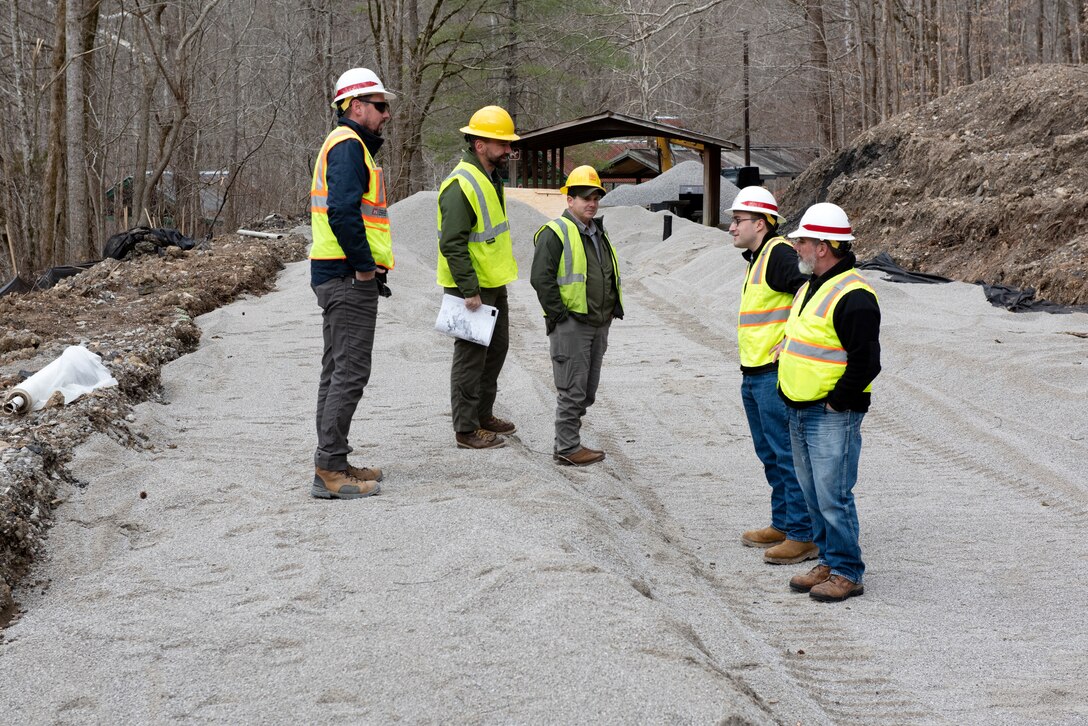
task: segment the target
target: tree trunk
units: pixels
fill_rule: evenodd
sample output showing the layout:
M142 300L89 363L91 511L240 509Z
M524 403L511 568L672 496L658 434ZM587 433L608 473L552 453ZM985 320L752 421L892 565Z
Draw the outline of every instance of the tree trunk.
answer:
M964 13L960 28L959 58L958 79L963 86L973 83L971 38L972 28L972 20L973 10L969 6Z
M1079 53L1077 61L1082 64L1088 63L1088 0L1077 0L1077 24L1079 31Z
M65 248L61 262L78 262L86 245L88 233L86 156L87 156L84 107L84 65L87 61L84 53L82 30L83 0L67 0L65 22L66 44L67 48L65 78L67 95L66 112L65 164L66 168L66 201L68 222Z
M1045 0L1038 0L1037 5L1037 19L1035 43L1036 51L1036 62L1040 63L1044 62L1046 11Z
M104 193L104 170L102 166L105 155L98 152L103 138L92 108L92 97L98 81L95 57L89 50L95 47L102 0L89 0L89 5L85 10L80 28L82 38L80 47L88 50L83 63L83 80L82 113L85 120L84 145L87 151L85 164L85 197L89 216L83 248L76 257L80 261L99 259L104 240L105 216L103 207Z
M50 95L50 111L48 119L48 137L46 165L43 176L42 214L37 246L31 257L32 270L39 270L56 264L62 255L62 236L67 224L62 202L61 186L66 186L64 179L64 134L66 99L66 87L62 80L66 55L66 22L67 6L65 0L59 0L56 11L52 73L52 91Z
M814 70L814 106L819 132L819 139L824 151L831 151L834 147L834 123L830 85L829 53L826 40L822 0L805 0L804 5L805 17L810 29L810 52L811 60Z

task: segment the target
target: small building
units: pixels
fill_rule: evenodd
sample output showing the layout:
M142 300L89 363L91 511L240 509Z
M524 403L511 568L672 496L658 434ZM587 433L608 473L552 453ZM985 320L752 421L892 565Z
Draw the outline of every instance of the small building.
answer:
M535 188L557 188L563 185L567 169L565 151L569 147L605 139L664 138L684 143L698 154L704 170L702 222L709 226L716 226L720 220L721 170L723 151L736 152L740 147L733 142L656 121L646 120L609 111L604 112L520 134L520 140L513 143L516 154L511 156L510 177L511 185Z

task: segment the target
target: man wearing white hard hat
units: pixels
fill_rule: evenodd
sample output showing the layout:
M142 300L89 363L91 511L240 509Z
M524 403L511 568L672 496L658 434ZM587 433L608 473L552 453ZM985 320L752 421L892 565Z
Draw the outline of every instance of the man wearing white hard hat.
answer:
M354 68L339 76L332 103L338 117L338 126L327 135L315 162L310 195L313 242L311 249L311 284L322 312L324 346L316 416L318 443L314 458L315 470L311 496L327 499L353 499L378 494L383 474L380 468L351 466L347 458L352 449L347 440L355 410L369 380L379 297L390 295L385 278L394 265L383 172L373 159L382 144L381 130L390 117L388 104L395 98L369 68Z
M733 215L728 231L747 263L739 310L737 332L740 366L742 375L741 396L756 453L763 465L765 478L771 489L771 514L769 526L744 532L741 538L745 546L765 548L764 561L773 564L793 564L816 558L818 550L813 540L810 516L794 468L786 406L778 394L777 346L781 343L794 294L808 279L799 269L797 253L786 239L779 235L779 226L784 222L773 194L762 186L750 185L740 190L731 207Z
M854 238L847 214L835 204L819 203L806 210L796 231L791 233L802 271L811 277L798 292L792 305L779 358L779 391L787 406L795 468L812 518L814 538L819 550L818 564L806 574L793 577L788 584L795 592L808 592L813 599L830 603L863 594L864 567L859 541L859 523L853 494L861 449L861 423L870 405L872 383L880 371L880 312L876 292L855 269L856 259L850 248Z
M535 249L531 279L544 313L557 397L553 459L560 465L586 466L604 460L605 452L582 445L580 433L582 418L595 400L612 320L623 317L622 292L618 259L601 219L595 216L605 192L596 169L587 165L572 170L560 192L566 195L568 209L559 217L548 222L539 229L534 238Z

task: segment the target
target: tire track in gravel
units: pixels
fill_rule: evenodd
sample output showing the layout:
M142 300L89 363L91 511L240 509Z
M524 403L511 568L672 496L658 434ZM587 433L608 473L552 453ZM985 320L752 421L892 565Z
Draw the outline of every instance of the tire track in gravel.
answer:
M911 417L903 415L884 417L881 427L912 452L920 464L934 475L958 481L972 480L995 483L1035 501L1068 514L1073 522L1083 525L1088 522L1088 504L1083 490L1074 483L1074 474L1046 461L1031 441L1046 441L1050 436L1046 431L1027 421L1017 420L1018 431L1009 432L1000 427L1002 422L994 412L973 407L967 402L936 394L931 387L892 374L889 379L895 384L888 386L891 407L901 412L917 406L920 400L928 410L927 417L940 419L944 425L938 429L911 426ZM1088 462L1088 446L1081 442L1071 442L1081 453L1072 458ZM956 445L961 440L971 441L971 449L962 448Z
M736 547L731 529L728 546L706 547L723 541L723 520L718 510L706 504L722 498L716 478L729 478L732 472L725 471L688 482L689 486L670 488L662 516L679 522L685 542L679 543L696 562L691 570L701 581L709 598L721 603L740 623L782 657L780 663L792 680L812 697L831 721L856 723L940 721L896 677L892 669L871 656L877 647L858 633L849 615L840 623L826 607L814 607L809 598L792 593L785 586L785 578L808 567L766 570L762 564L742 563L750 553ZM722 367L731 366L735 337L707 326L706 322L635 280L625 291L627 298L641 298L664 323L660 327L720 356ZM737 390L717 391L716 395L693 401L705 437L716 431L735 429L742 440L735 443L738 455L754 457ZM621 428L630 415L610 409L607 419ZM716 461L708 458L698 469L714 473ZM718 566L722 559L732 561L732 572ZM699 551L709 549L713 560ZM630 438L638 435L630 431L623 434ZM734 410L723 411L723 402ZM610 408L605 395L603 405Z
M729 479L733 451L753 456L742 408L734 390L722 391L717 370L725 366L736 341L634 280L624 283L629 314L613 328L598 399L587 415L585 432L609 452L605 468L572 469L556 467L557 474L598 506L605 517L619 524L646 553L632 577L632 586L671 608L692 630L692 642L720 673L745 684L774 718L777 694L801 692L815 710L808 716L818 722L933 721L935 716L895 682L892 672L866 657L872 647L803 596L793 595L784 586L785 572L760 570L752 577L752 565L739 562L752 553L733 546L723 558L719 556L723 525L718 509L706 505L722 492L721 479ZM534 387L545 411L555 404L550 365L542 332L538 340L533 333L512 336L512 357L517 367L536 381ZM609 386L647 387L637 408L621 407L609 395ZM654 405L657 396L686 396L682 422L662 417L669 407ZM737 654L737 645L720 640L723 618L753 637ZM525 318L537 312L530 304L512 302L513 314ZM668 345L669 336L681 336L700 351L693 359L690 345ZM672 358L668 350L689 349L687 360ZM811 642L813 633L820 634L816 646L797 647ZM737 560L732 565L719 569L720 560Z

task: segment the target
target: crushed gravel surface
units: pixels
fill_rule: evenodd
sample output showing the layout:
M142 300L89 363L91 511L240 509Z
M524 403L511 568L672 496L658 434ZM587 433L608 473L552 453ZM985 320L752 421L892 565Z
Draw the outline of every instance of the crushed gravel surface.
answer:
M287 234L277 240L225 234L188 252L175 247L165 248L162 254L133 252L125 261L106 259L79 275L64 279L51 289L0 297L0 392L4 392L57 357L68 345L83 345L100 356L120 385L85 395L66 406L50 406L22 417L0 417L0 628L18 613L11 591L42 547L42 539L66 485L80 485L65 468L73 449L95 432L102 432L129 447L147 448L153 445L129 428L132 405L157 396L161 366L197 348L202 334L192 319L246 295L268 292L285 263L304 258L308 242L303 236Z

